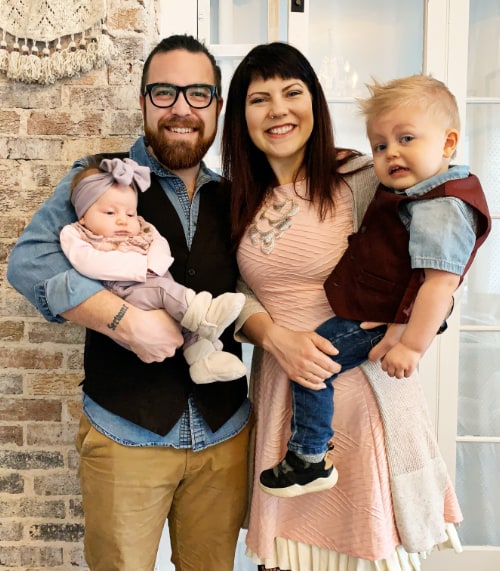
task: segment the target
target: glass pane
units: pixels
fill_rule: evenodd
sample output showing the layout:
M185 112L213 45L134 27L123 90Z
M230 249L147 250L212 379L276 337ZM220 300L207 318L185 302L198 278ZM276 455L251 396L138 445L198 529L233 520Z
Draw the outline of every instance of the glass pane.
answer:
M460 332L458 420L457 431L460 436L489 437L500 437L500 331L465 331ZM457 442L456 489L464 515L464 522L458 530L463 545L500 546L500 488L497 483L500 472L500 443ZM470 0L467 91L469 97L500 97L500 0ZM467 159L472 171L480 178L488 200L491 212L498 217L500 206L498 163L500 156L500 105L494 102L467 103L465 138ZM464 284L461 305L461 324L482 327L500 327L500 260L498 255L500 242L500 223L497 217L493 222L492 233L479 252Z
M457 432L461 436L477 436L500 437L500 332L491 332L463 331L460 336L459 381L458 424Z
M210 0L210 44L255 44L267 42L268 38L268 0L240 0L236 2L232 0Z
M500 326L500 258L498 254L500 250L500 220L493 220L492 230L488 238L478 252L470 271L466 276L464 282L463 295L461 299L461 322L465 325L473 325Z
M500 213L500 170L498 166L500 162L500 102L489 104L468 103L466 113L466 151L470 168L480 179L488 200L489 209L493 212ZM500 53L500 38L498 44Z
M216 56L217 63L221 69L222 81L222 95L225 102L226 99L230 81L235 70L245 53L241 55L220 55ZM220 173L220 151L222 131L222 127L225 115L225 106L223 106L221 115L219 117L219 126L216 137L205 158L205 161L208 166L214 170Z
M226 99L230 81L236 67L252 46L269 41L268 0L210 0L210 48L215 56L222 73L222 97ZM219 128L218 134L205 159L206 165L220 173L220 148L221 128ZM279 0L278 9L279 31L278 29L279 40L287 41L287 22L288 0ZM225 106L218 120L221 127L224 119Z
M470 0L469 29L468 68L468 96L483 97L500 97L500 0Z
M500 443L457 443L457 468L456 489L465 520L457 531L464 545L483 545L500 546L500 487L498 483L500 472Z
M401 2L401 0L358 0L354 3L343 0L309 0L310 27L309 34L309 54L311 62L317 71L323 86L328 97L356 97L364 93L363 85L371 80L372 76L382 80L421 72L423 67L424 15L424 1Z
M365 120L360 114L356 103L345 101L339 102L329 103L329 106L334 128L335 144L341 147L353 148L371 155L371 151L368 139L366 135Z

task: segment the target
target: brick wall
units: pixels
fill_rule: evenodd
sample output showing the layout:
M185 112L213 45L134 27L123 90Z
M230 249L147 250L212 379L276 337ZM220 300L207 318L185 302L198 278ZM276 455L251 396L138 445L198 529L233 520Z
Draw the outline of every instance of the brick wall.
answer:
M45 322L34 308L9 286L4 275L10 249L38 206L51 194L53 188L75 159L88 153L126 150L142 129L142 120L138 104L138 91L144 58L157 40L157 0L108 0L108 29L113 33L118 55L108 66L79 77L61 81L49 87L10 82L0 73L0 569L7 568L11 571L56 569L66 571L86 568L82 550L83 526L81 501L77 473L78 457L73 445L80 411L80 381L82 377L82 346L85 331L71 324L58 325Z

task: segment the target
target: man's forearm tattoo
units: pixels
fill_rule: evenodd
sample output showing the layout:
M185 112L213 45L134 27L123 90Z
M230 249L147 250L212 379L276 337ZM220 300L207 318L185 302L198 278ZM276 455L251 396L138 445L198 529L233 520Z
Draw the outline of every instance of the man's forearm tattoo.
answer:
M116 329L119 324L119 323L124 316L128 309L128 308L124 303L118 312L113 318L112 322L108 324L106 326L112 330L116 330Z

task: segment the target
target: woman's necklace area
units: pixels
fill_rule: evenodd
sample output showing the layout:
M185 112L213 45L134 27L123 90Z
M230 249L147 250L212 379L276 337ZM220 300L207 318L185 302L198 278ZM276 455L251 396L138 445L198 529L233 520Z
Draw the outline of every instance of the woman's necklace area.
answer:
M253 222L250 226L248 232L249 239L254 246L260 246L261 251L268 256L274 249L276 240L280 238L286 230L292 226L292 217L299 212L299 206L294 198L289 198L277 199L274 197L268 197L265 201L262 208L255 217ZM301 183L305 178L305 177L295 182Z

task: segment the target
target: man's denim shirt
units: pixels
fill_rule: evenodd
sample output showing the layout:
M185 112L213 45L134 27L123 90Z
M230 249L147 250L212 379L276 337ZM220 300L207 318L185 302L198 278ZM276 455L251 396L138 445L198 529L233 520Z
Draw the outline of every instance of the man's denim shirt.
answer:
M400 212L401 218L410 232L409 249L413 268L427 268L445 271L459 275L462 275L474 246L476 238L475 232L477 223L475 211L472 207L457 198L451 197L444 197L420 201L409 202ZM457 165L449 168L449 170L421 182L403 192L409 196L421 196L447 181L465 178L469 175L469 166Z
M59 232L63 226L77 219L69 199L69 190L72 177L86 164L83 158L74 163L72 170L61 180L52 196L42 205L22 234L10 256L7 274L9 282L31 302L42 314L47 321L64 322L60 314L78 305L104 288L101 282L87 278L74 270L60 249ZM250 404L247 399L237 412L217 432L212 432L190 399L186 410L171 431L163 437L136 425L104 409L84 394L83 399L84 411L95 428L121 444L133 446L169 446L199 450L219 443L239 433L247 423L250 415ZM187 243L191 245L196 225L199 206L199 187L211 180L219 180L218 176L202 164L196 183L196 190L191 203L182 180L162 167L147 151L141 136L130 149L130 157L140 164L149 166L152 172L158 176L159 182L176 209L185 231Z

